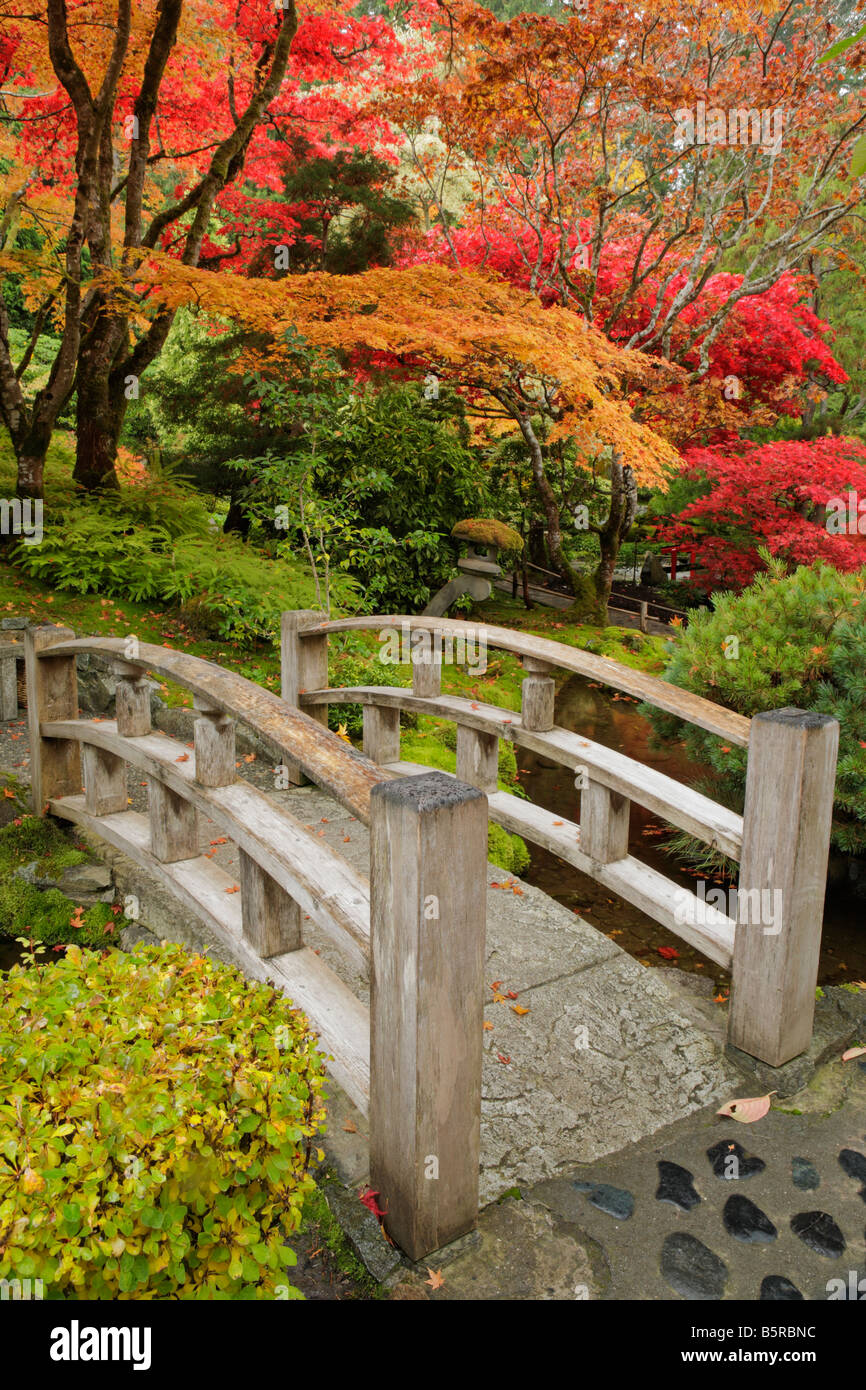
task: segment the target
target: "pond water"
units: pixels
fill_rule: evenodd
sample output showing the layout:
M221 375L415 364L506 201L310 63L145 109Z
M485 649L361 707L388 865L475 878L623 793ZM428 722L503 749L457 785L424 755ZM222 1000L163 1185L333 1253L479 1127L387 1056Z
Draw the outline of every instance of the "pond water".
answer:
M627 902L613 896L609 890L542 848L528 844L532 863L524 877L608 935L633 956L650 965L700 972L728 987L730 977L717 965ZM638 701L575 675L560 689L556 710L557 724L640 761L681 782L693 785L706 782L707 770L689 758L680 742L668 740L662 748L652 746L652 725L638 710ZM866 979L866 899L841 886L827 896L819 977L820 984L835 984ZM672 831L666 823L636 803L631 804L630 853L693 892L698 878L727 889L730 881L687 869L662 847ZM570 771L537 755L517 749L521 784L532 801L569 819L579 821L580 794ZM673 948L678 956L669 960L659 954L659 948Z

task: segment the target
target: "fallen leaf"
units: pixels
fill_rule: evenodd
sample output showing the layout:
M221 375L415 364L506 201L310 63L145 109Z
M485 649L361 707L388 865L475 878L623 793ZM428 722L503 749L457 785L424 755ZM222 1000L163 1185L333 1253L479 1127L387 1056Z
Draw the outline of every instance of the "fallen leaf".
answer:
M841 1059L843 1062L851 1060L862 1055L866 1055L866 1047L854 1047L843 1053Z
M674 948L670 946L662 946L657 948L658 954L664 958L670 960L679 959L679 952Z
M354 1124L351 1119L347 1119L343 1126L343 1131L351 1133L358 1133L357 1128Z
M734 1100L728 1103L716 1112L717 1115L732 1118L743 1123L753 1123L766 1115L770 1108L771 1097L777 1091L772 1091L765 1096L757 1098L746 1098Z
M374 1190L370 1188L366 1188L363 1192L359 1193L359 1199L380 1221L388 1212L379 1207L376 1200L380 1194L379 1190Z
M511 999L516 999L519 997L517 993L512 990L506 992L507 997Z
M519 1016L522 1016L531 1011L528 1007L517 1005L512 1005L512 1011Z
M490 1021L484 1020L483 1023L483 1030L488 1031L492 1031L494 1026Z
M505 1002L505 996L499 992L495 992L493 996L493 1000L492 1002L496 1003Z
M510 1056L505 1056L501 1053L497 1053L497 1057L500 1062L501 1063L506 1065L510 1064Z
M495 991L498 991L501 987L502 982L499 979L490 985L490 988Z
M185 754L181 755L174 760L177 762L184 762L189 760L189 754Z
M427 1272L430 1277L424 1282L435 1290L443 1287L445 1282L440 1269L435 1271L427 1266Z
M225 889L225 892L229 894L233 894L240 891L239 884Z

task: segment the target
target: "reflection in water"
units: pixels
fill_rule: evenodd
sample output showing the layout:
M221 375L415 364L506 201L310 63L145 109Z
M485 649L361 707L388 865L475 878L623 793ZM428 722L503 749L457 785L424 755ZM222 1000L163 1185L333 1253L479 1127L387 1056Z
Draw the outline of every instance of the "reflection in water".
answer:
M728 986L728 976L720 967L628 903L612 896L609 890L545 850L528 843L531 859L527 880L579 914L637 958L648 964L698 971ZM695 786L711 795L707 769L691 760L677 740L652 747L652 725L638 712L637 701L575 675L563 686L557 699L556 724L633 758L681 782ZM819 977L821 984L866 979L866 933L863 903L838 893L827 905ZM580 797L570 771L540 756L517 749L521 785L535 803L579 823ZM644 808L632 802L630 825L630 853L669 877L676 885L695 890L697 880L707 875L687 870L662 849L672 828ZM674 959L659 955L659 947L677 952ZM723 877L714 877L707 882L729 888Z

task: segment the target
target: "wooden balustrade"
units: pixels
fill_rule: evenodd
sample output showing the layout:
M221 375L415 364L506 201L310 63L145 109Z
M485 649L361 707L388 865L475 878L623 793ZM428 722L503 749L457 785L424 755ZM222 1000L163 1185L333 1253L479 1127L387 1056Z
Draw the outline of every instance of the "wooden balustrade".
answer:
M365 753L393 775L419 774L422 769L399 758L399 716L402 709L451 720L457 725L457 777L487 793L491 819L588 873L733 973L729 1042L775 1067L804 1051L811 1036L835 777L838 723L796 710L770 711L751 721L691 693L617 663L550 640L449 619L390 615L296 624L298 642L315 641L319 653L330 634L369 629L420 632L449 641L473 631L491 646L519 655L525 669L519 713L441 693L441 666L434 641L427 645L434 659L413 667L412 690L370 686L303 691L298 697L303 709L323 711L331 703L360 703L364 709ZM587 675L750 750L744 818L694 790L636 761L554 725L554 669ZM742 864L734 915L719 911L629 854L629 819L632 800ZM496 789L499 738L530 749L577 772L581 789L580 825Z

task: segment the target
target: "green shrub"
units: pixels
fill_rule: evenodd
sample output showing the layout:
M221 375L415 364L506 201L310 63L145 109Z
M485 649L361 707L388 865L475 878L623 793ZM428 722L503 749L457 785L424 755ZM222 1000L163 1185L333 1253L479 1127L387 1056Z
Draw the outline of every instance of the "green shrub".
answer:
M192 604L216 637L244 640L277 638L282 610L316 607L314 583L307 569L299 563L268 558L234 535L214 532L201 499L190 490L158 481L124 489L119 497L79 500L70 506L51 507L47 513L41 545L15 547L15 562L28 573L55 589L170 605ZM352 586L346 576L338 575L335 596L348 599Z
M714 595L715 611L696 613L675 646L664 675L667 680L748 716L763 710L793 706L826 714L838 719L841 725L832 842L839 851L858 854L866 852L866 572L843 574L828 566L801 567L787 575L782 564L767 557L769 568L741 593ZM683 727L660 711L647 709L659 734L682 733L689 753L719 774L715 794L742 810L747 751L691 725Z
M5 1081L0 1123L0 1278L42 1278L49 1297L96 1299L250 1299L300 1295L286 1284L286 1268L296 1260L284 1241L298 1227L304 1198L312 1190L311 1147L322 1122L322 1064L305 1020L272 987L246 982L240 973L171 945L127 955L70 950L66 958L46 967L15 968L0 979L0 1063Z

